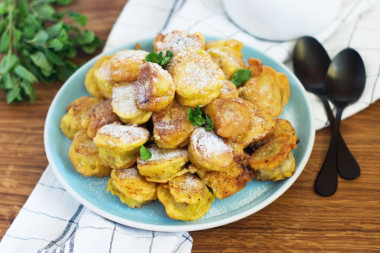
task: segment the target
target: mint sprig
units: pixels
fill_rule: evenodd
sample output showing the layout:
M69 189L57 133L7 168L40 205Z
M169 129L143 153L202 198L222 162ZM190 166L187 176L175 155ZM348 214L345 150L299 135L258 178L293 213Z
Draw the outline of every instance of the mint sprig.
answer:
M203 114L200 108L200 105L198 105L194 108L189 108L188 113L188 118L191 123L196 126L205 126L206 130L210 131L211 130L215 127L214 126L210 118L206 115L205 114L205 118L202 116Z
M232 75L231 82L237 87L239 87L249 80L252 74L252 71L248 69L238 69L233 76Z
M158 52L160 53L154 52L152 52L147 55L145 59L146 62L150 62L159 64L159 65L163 66L168 63L171 58L173 57L173 53L171 51L167 50L165 54L165 58L163 55L163 52Z

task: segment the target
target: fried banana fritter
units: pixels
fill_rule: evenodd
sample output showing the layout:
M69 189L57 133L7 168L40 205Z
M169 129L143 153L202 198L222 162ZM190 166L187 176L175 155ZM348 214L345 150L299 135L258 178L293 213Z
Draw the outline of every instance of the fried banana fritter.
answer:
M69 157L72 164L76 171L82 175L88 177L92 176L101 177L105 177L109 176L111 172L111 168L103 163L99 156L98 148L96 147L91 138L88 137L85 129L82 129L75 134L72 144L69 149Z
M238 149L240 145L240 149L247 147L251 143L264 138L274 131L276 123L273 117L261 110L256 108L253 104L247 101L243 101L248 107L250 111L250 125L248 129L244 135L238 137L236 143L236 148Z
M196 176L189 174L185 174L175 178L167 184L160 184L157 188L157 193L159 201L165 206L165 209L168 216L173 219L185 221L189 221L198 219L208 212L214 199L214 197L205 184Z
M174 55L185 49L189 47L200 49L204 49L205 45L205 41L204 37L201 33L197 32L192 35L185 31L173 31L165 35L161 34L157 35L153 43L154 51L158 52L160 51L165 52L169 49Z
M100 58L94 65L86 74L85 81L85 86L87 90L92 96L101 98L102 96L103 98L103 94L99 88L97 76L96 78L95 74L95 70L98 71L98 70L103 62L103 61L108 60L112 57L107 55Z
M213 132L211 131L207 131L202 127L201 127L194 130L190 138L190 143L188 147L189 153L189 158L192 163L197 166L204 169L212 171L221 171L225 172L234 176L240 174L240 166L235 162L234 157L234 153L232 147L224 140Z
M265 170L267 169L259 170L255 171L256 175L256 180L265 181L276 181L285 179L290 177L294 174L295 168L295 160L292 152L291 151L282 163L281 163L275 168L271 170Z
M73 139L75 134L81 129L85 129L88 127L92 111L94 107L103 100L99 98L95 98L84 96L73 101L66 109L68 112L62 117L60 127L62 131L69 139Z
M216 132L220 137L230 138L236 142L237 137L242 135L247 132L251 124L251 119L250 110L248 106L241 100L235 99L214 99L210 104L205 107L205 113L209 116L213 123Z
M295 165L295 161L291 151L297 148L297 144L298 138L294 129L288 120L276 119L276 126L274 132L263 140L258 149L253 152L249 161L250 166L255 170L258 180L281 180L290 176L294 173Z
M227 80L224 80L222 90L221 88L221 92L218 98L221 99L238 99L239 97L238 91L236 86L231 82Z
M189 108L181 105L175 99L168 107L163 110L156 112L154 112L152 117L154 126L153 133L154 140L157 145L162 148L173 148L182 147L186 146L189 142L189 138L195 127L188 119L188 112Z
M100 59L99 67L95 68L93 73L95 81L97 82L98 86L98 88L104 97L109 98L112 96L112 88L115 82L112 78L111 74L112 74L110 67L110 63L111 59L114 56L106 56Z
M105 125L115 122L119 122L120 121L118 116L112 111L111 101L112 100L108 99L99 104L94 107L93 111L92 111L87 130L87 134L90 138L94 138L95 137L98 130L100 128Z
M110 61L110 66L111 76L114 81L119 82L131 82L136 81L141 67L145 62L145 58L148 52L140 50L121 50L115 54Z
M285 74L276 72L273 68L264 65L262 72L258 76L254 76L241 87L238 89L240 97L251 102L260 109L275 118L279 116L282 112L283 108L287 103L290 93L289 82Z
M115 113L120 117L121 121L127 124L142 124L146 122L151 118L152 112L147 111L140 108L137 103L137 92L138 86L136 82L132 82L134 83L129 83L119 86L113 88L112 100L111 105L114 113Z
M217 64L212 61L212 59L208 53L202 50L197 50L193 48L188 48L183 50L173 57L170 63L170 67L169 71L171 74L175 83L179 101L183 105L193 107L200 105L204 106L210 103L214 99L219 96L222 85L223 87L224 76L222 71Z
M187 170L184 166L188 160L188 153L186 149L166 149L160 148L155 145L150 145L148 148L152 155L151 159L145 160L138 158L137 161L137 167L141 175L145 176L146 180L148 181L160 183L165 183L177 176L181 175L187 172Z
M219 199L223 199L228 197L243 189L249 181L250 182L254 178L254 174L253 170L240 168L240 172L237 176L232 176L228 173L216 171L208 171L195 166L191 164L189 167L189 171L192 173L197 173L201 180L213 190L213 194Z
M211 56L218 65L220 66L224 73L226 79L230 80L237 70L246 67L243 59L243 55L241 51L243 47L243 43L233 39L223 40L208 42L206 44L206 50Z
M137 81L138 85L137 92L137 103L139 107L144 110L151 111L157 111L161 110L165 108L173 101L176 87L170 74L159 65L155 63L148 62L142 65Z
M118 196L121 202L127 205L132 208L140 208L144 204L149 204L157 198L156 183L148 182L139 174L137 168L133 167L128 169L112 170L110 178L108 182L107 191L109 191L114 195Z
M149 132L144 128L135 126L131 126L115 124L109 124L100 128L97 133L94 139L94 144L98 147L100 156L105 163L109 166L114 169L118 169L129 168L136 162L138 153L140 146L147 142L149 138Z

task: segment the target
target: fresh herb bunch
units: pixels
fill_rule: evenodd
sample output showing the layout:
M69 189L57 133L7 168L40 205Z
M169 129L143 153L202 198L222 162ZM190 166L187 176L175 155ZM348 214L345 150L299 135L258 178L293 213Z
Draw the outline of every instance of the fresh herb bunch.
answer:
M93 53L102 43L100 39L91 31L85 29L87 18L80 13L63 11L59 13L55 11L53 4L60 5L69 5L74 0L5 0L0 3L0 51L2 58L0 64L0 88L5 89L7 93L6 98L7 102L17 101L21 101L28 96L32 104L35 100L35 90L33 84L39 81L48 82L53 82L57 80L65 81L78 67L70 59L74 58L77 54L77 49L80 48L86 53ZM66 15L75 22L68 24L62 21Z

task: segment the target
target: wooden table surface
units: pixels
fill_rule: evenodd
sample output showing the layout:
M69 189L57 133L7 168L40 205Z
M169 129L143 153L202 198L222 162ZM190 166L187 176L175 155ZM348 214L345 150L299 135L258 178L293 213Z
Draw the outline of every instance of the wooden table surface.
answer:
M339 178L338 191L332 197L320 197L313 192L313 182L322 163L327 149L330 137L330 129L317 131L314 147L310 159L301 175L291 188L272 204L257 213L239 221L220 227L191 233L194 240L193 252L288 252L309 251L362 252L380 252L380 136L378 132L380 124L380 101L358 114L342 122L341 131L349 147L361 166L362 174L357 180L349 181ZM37 101L32 106L25 102L17 104L6 105L4 92L0 91L0 161L0 238L2 238L35 186L48 163L43 146L43 133L45 118L50 104L61 84L37 84ZM69 10L78 11L88 16L88 27L105 41L120 11L125 4L125 0L115 0L111 2L104 0L77 1L69 6ZM81 60L87 60L94 56L81 56Z

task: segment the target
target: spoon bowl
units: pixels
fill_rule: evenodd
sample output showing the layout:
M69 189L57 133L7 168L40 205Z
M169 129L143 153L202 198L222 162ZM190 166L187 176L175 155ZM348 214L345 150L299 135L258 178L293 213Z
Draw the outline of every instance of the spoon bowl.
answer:
M327 71L329 67L331 61L325 49L315 38L307 36L299 38L296 42L293 53L293 63L294 71L296 75L300 80L304 86L306 90L320 95L325 93L325 85L324 83Z
M326 83L326 90L328 98L337 106L344 107L351 103L355 102L359 99L362 94L364 90L366 78L364 64L361 57L355 50L349 48L342 51L334 58L329 67L327 72Z

